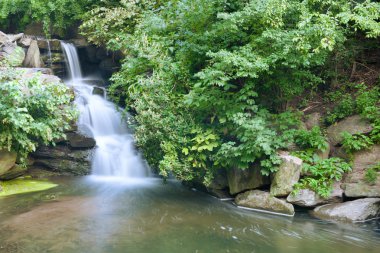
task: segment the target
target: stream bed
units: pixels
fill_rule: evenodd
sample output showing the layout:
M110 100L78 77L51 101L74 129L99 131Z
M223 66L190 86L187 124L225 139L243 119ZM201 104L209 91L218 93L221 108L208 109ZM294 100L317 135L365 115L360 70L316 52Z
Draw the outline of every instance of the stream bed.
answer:
M0 252L26 252L30 253L59 252L69 253L73 252L142 253L180 253L185 252L200 253L205 252L280 253L319 253L323 252L362 253L380 252L380 221L376 220L365 223L349 224L336 224L315 219L309 216L307 212L297 212L295 217L291 218L259 213L236 208L231 202L223 202L201 192L191 190L174 181L163 184L162 180L156 178L124 179L110 177L88 176L79 178L67 177L52 178L51 181L59 186L46 191L0 197Z

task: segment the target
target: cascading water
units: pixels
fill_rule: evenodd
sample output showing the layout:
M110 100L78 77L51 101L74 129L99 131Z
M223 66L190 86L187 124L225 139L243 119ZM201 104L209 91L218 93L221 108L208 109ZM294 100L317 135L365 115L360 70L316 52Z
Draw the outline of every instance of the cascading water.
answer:
M74 45L65 42L61 42L70 76L69 84L73 86L76 94L76 98L75 102L79 112L78 128L81 132L92 136L96 141L97 147L92 162L92 174L102 176L110 176L127 178L132 177L143 177L148 175L148 170L143 161L134 148L133 141L133 136L128 132L126 124L123 119L121 114L117 111L115 105L101 96L92 94L94 87L85 83L82 74L78 54Z

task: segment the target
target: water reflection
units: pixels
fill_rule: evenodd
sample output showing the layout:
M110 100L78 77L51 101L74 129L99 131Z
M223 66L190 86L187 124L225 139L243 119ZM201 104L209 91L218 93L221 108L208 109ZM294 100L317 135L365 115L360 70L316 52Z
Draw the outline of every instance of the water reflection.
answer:
M375 221L363 224L331 224L311 218L305 212L292 218L256 213L235 208L232 204L220 201L202 193L190 191L174 181L164 185L160 179L149 179L133 181L91 176L80 179L58 179L61 186L44 193L34 193L0 199L1 212L0 225L0 252L109 252L113 253L124 252L164 253L177 252L260 252L266 253L285 252L299 253L310 252L378 252L380 236L378 232L379 224ZM5 251L11 248L16 251Z

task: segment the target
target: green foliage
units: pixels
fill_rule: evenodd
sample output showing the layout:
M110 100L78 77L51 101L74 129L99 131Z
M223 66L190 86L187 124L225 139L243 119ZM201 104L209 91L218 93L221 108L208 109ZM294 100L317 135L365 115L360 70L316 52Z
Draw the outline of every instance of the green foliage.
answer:
M327 114L326 121L328 124L332 124L339 120L357 113L368 119L372 122L376 120L380 117L380 90L378 87L370 88L363 84L355 84L357 85L348 84L340 90L328 93L327 96L327 102L335 103L334 109ZM345 91L344 89L349 89Z
M342 146L347 152L351 152L363 150L368 148L374 144L370 137L367 136L363 134L357 134L353 135L347 132L343 132L341 135L343 136Z
M51 35L53 32L63 34L64 30L79 20L85 11L93 5L97 1L93 0L77 0L75 1L69 0L1 0L0 13L0 26L5 27L3 28L9 27L13 29L17 29L21 31L26 25L32 22L39 22L43 24L44 31L47 35Z
M73 120L75 115L70 106L72 96L68 89L64 84L58 83L41 83L38 75L31 78L19 78L23 74L10 69L0 71L0 149L12 150L18 152L21 158L25 158L28 153L34 151L40 143L47 144L53 144L55 140L64 137L64 130L69 129L69 123Z
M378 173L380 170L380 163L377 164L367 169L365 175L365 179L368 183L373 184L375 183L378 177Z
M316 156L312 157L306 153L298 155L304 159L303 170L308 176L300 180L294 187L295 193L301 189L307 188L312 190L322 197L327 197L331 194L333 185L335 181L340 181L344 173L351 171L350 165L339 158L334 157L327 159L321 159Z
M137 116L136 141L151 166L159 170L164 177L173 174L181 180L203 179L206 183L210 181L215 170L219 168L247 168L254 163L262 163L262 173L267 174L276 170L280 160L276 153L278 149L284 149L295 140L298 145L312 149L326 149L326 141L317 127L310 132L296 130L299 126L299 115L293 112L288 102L306 91L313 90L328 79L324 74L330 67L326 65L338 51L344 52L347 40L355 40L359 29L369 37L377 36L378 20L375 9L378 4L372 1L356 2L340 0L321 1L265 0L178 0L150 1L124 0L120 1L103 1L94 9L85 15L82 31L93 43L106 45L113 50L121 50L125 56L121 70L113 76L109 92L117 102L124 103L129 110ZM351 99L347 98L346 105L342 106L336 119L352 113ZM332 159L330 163L336 167L344 166ZM322 168L327 165L317 163Z
M323 136L321 131L319 127L315 126L309 131L304 130L300 130L296 133L295 140L295 144L297 144L300 148L316 150L324 151L327 149L328 145L326 138L326 137Z

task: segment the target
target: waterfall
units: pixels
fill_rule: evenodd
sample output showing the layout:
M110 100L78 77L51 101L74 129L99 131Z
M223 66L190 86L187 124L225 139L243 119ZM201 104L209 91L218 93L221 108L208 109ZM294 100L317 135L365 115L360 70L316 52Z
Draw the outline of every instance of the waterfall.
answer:
M148 175L147 167L135 149L133 137L129 132L126 124L121 114L116 108L116 105L106 100L105 96L95 95L93 93L94 86L89 85L87 78L85 83L81 72L79 59L77 51L74 45L69 43L61 42L70 76L69 84L73 86L76 96L75 103L79 112L78 127L82 133L89 135L95 139L97 145L92 162L92 174L100 176L109 176L126 178L135 177L143 177Z
M52 55L50 43L50 40L47 40L48 51L49 65L50 69L52 66Z

